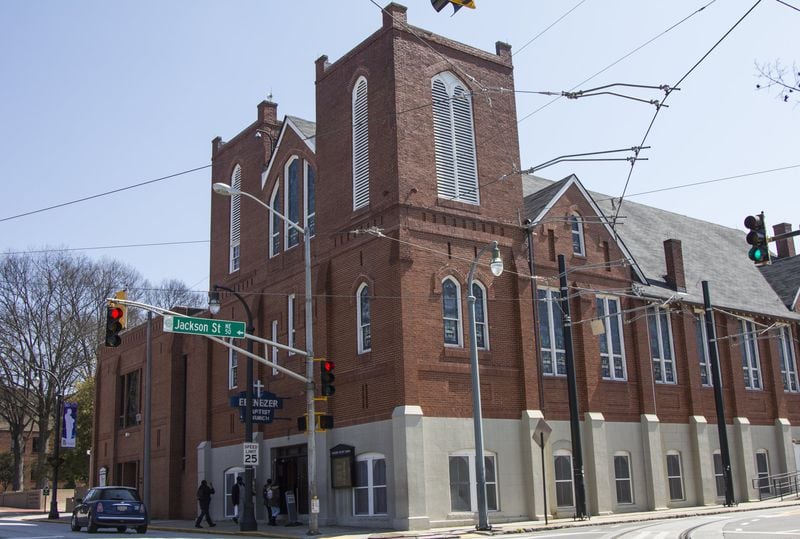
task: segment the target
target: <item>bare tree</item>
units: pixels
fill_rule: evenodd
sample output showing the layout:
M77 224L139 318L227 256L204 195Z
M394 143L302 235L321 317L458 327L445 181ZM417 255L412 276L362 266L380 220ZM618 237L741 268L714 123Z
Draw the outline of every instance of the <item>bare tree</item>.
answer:
M795 91L800 92L800 70L794 62L790 71L788 67L781 64L779 59L774 62L755 63L756 68L760 82L756 84L756 89L759 90L775 91L776 95L784 102L788 102L791 96Z
M190 290L184 282L176 279L163 279L159 285L153 286L148 285L147 289L142 294L144 302L161 308L170 309L175 306L192 307L204 307L206 299L203 294Z

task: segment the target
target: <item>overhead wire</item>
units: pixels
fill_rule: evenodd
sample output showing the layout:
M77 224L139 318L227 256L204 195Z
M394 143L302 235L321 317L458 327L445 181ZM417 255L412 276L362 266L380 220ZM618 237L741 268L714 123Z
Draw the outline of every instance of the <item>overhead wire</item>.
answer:
M55 209L121 192L173 178L188 174L211 167L213 165L210 164L193 168L176 173L145 181L123 187L58 204L18 214L0 218L0 222L3 222Z
M712 0L682 19L621 57L581 82L573 86L570 91L574 90L585 84L634 54L640 50L673 30L696 15L704 10L717 1ZM526 115L517 122L519 124L561 99L564 96L559 96Z
M521 52L527 47L569 15L578 8L588 0L582 0L566 12L540 32L514 52L512 53L512 57L517 54Z
M734 24L675 84L671 85L671 88L678 88L689 76L741 23L763 0L757 0ZM639 147L643 147L647 139L660 112L672 93L671 89L666 94L659 107L657 107L641 141ZM619 198L619 203L616 210L614 220L612 220L612 227L615 227L615 220L622 206L625 196L636 162L632 161L625 183L622 194Z

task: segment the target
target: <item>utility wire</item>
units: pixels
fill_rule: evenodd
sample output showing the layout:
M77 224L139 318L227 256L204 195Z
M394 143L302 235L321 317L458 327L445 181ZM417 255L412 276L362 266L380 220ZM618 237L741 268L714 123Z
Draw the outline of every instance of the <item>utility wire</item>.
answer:
M738 179L764 174L788 170L796 168L800 168L800 163L788 166L746 173L714 179L700 181L652 190L628 194L627 198L668 191L701 185ZM617 197L606 197L608 198L596 199L598 201L616 200Z
M102 197L158 182L184 175L211 167L211 164L168 175L116 189L70 201L39 209L26 212L2 218L0 218L0 222L3 222L39 213Z
M572 87L570 91L574 90L592 80L603 73L634 54L651 43L655 41L685 22L717 1L712 0L682 19L647 41L635 48L631 51L581 82ZM519 124L562 98L564 96L559 96L518 120Z
M582 0L569 10L562 15L552 23L523 45L516 51L512 53L512 57L519 53L553 27L583 4L587 1L586 0Z
M776 0L777 2L797 11L800 11L800 8L794 6L782 0Z
M763 0L757 0L753 6L745 12L733 26L696 62L671 88L678 88L683 82L733 31ZM661 103L657 108L638 147L643 147L662 108L673 92L667 91L665 96ZM619 198L619 204L615 213L615 217L612 221L612 227L615 227L615 222L621 208L636 162L632 161L624 187L622 194Z

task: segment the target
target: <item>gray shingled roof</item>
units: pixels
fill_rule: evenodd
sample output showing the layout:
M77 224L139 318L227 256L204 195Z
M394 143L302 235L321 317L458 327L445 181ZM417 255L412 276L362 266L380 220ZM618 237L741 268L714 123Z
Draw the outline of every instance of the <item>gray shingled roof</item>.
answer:
M645 295L669 298L675 292L665 283L666 265L663 244L666 239L679 239L682 245L687 294L682 300L702 304L702 280L708 281L713 306L786 318L800 319L800 315L787 310L783 302L748 256L744 232L626 200L621 209L617 233L648 280L641 289ZM563 183L523 175L523 191L526 207L543 209L548 202L542 198L556 194L555 185ZM610 196L591 192L594 201L608 218L612 218L616 209Z
M791 309L798 297L798 291L800 291L800 255L788 258L773 260L772 264L760 267L760 270L762 274L771 285L786 306Z
M301 131L303 135L307 140L315 138L316 130L316 126L315 122L310 121L303 119L299 117L287 115L287 118L291 120L297 128Z

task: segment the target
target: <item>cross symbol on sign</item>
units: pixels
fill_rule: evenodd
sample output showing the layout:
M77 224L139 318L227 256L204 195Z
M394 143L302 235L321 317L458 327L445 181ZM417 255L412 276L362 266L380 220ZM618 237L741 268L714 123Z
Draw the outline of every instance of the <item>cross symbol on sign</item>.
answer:
M256 391L256 396L257 398L261 398L262 390L264 387L263 383L262 383L259 378L253 385L253 386Z

